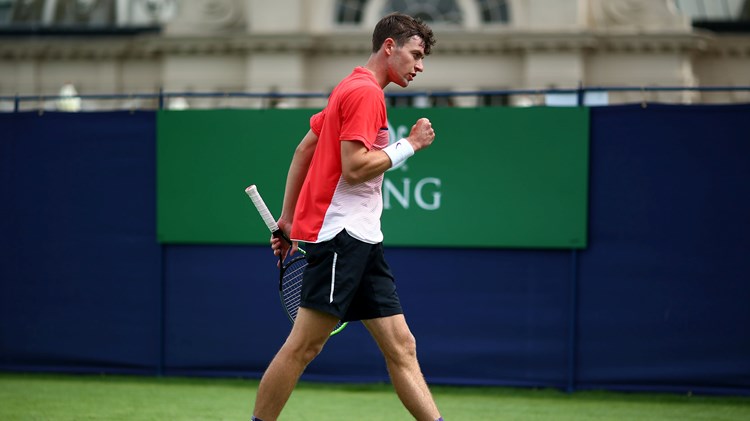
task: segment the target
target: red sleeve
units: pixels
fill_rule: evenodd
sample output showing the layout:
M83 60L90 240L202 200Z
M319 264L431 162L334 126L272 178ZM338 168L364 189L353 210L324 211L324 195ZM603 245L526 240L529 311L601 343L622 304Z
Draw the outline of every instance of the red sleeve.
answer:
M341 116L341 129L339 140L344 141L356 140L362 142L368 149L372 149L377 137L378 132L386 123L386 112L383 91L376 86L368 87L352 90L342 101L340 110Z
M314 115L310 118L310 127L313 132L318 136L320 136L324 119L324 114L325 110L324 110Z

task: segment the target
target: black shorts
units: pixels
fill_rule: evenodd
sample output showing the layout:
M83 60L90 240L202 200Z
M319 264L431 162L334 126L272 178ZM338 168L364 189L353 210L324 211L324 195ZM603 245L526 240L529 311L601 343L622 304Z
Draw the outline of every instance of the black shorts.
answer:
M395 315L403 313L397 293L393 276L384 258L382 243L370 244L354 239L344 229L334 239L319 243L307 243L306 248L308 265L304 271L301 295L301 307L318 310L335 316L344 321L364 320Z

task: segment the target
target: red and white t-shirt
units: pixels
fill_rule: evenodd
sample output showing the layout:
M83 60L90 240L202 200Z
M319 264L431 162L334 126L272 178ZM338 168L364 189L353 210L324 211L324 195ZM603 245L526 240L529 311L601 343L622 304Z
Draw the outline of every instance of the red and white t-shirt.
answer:
M371 72L359 66L334 89L324 110L312 117L310 121L311 130L318 136L318 142L296 206L291 237L295 240L315 243L330 240L344 229L353 237L361 241L374 244L383 240L380 224L383 204L382 199L383 174L366 182L351 186L342 178L341 141L359 141L370 150L388 147L389 137L384 93Z

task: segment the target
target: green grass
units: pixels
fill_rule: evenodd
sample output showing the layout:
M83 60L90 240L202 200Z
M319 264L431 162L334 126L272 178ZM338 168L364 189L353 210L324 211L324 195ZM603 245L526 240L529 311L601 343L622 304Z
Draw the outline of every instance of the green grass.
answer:
M0 420L232 420L249 420L258 381L222 379L155 378L146 377L37 375L0 373ZM433 394L446 420L571 420L673 420L677 421L704 420L750 420L750 397L716 397L663 394L629 394L605 392L580 392L569 394L554 390L537 390L505 388L433 387ZM357 420L390 421L411 419L403 408L389 385L340 385L300 383L282 414L281 420L301 420L348 421Z

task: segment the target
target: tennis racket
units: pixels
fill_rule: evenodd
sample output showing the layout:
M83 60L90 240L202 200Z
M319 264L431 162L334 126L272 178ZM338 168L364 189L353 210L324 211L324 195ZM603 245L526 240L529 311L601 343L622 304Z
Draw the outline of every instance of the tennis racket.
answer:
M301 255L290 259L285 264L285 257L282 252L279 255L279 266L280 270L279 279L279 294L282 306L290 320L293 324L296 319L300 304L303 273L307 263L304 249L298 248ZM293 243L279 227L259 193L255 185L251 185L244 190L252 201L265 224L271 232L273 236L281 238L291 245ZM338 333L346 327L347 322L342 323L340 321L330 334L332 336Z

